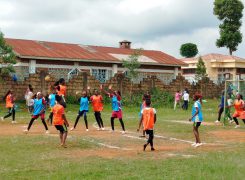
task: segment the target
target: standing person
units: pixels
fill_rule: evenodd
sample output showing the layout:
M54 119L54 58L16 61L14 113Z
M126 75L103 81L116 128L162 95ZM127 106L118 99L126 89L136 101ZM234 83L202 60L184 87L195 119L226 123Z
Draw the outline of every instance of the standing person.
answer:
M225 108L225 117L228 117L230 123L234 122L233 121L232 117L231 116L230 108L233 104L233 101L230 95L227 95L227 103L226 104L227 108Z
M34 102L32 98L34 94L33 93L33 89L31 85L29 83L29 85L25 94L26 104L28 107L28 112L31 113L32 113L33 109Z
M151 151L155 151L153 143L154 133L154 126L156 122L156 110L154 108L150 107L151 105L151 101L150 99L146 99L145 104L146 102L146 106L143 110L142 108L141 114L142 114L141 120L139 124L139 128L137 130L138 132L143 122L143 127L145 132L149 135L149 137L146 144L143 145L143 148L144 152L149 143L151 146Z
M189 97L189 93L187 89L184 91L184 93L182 97L183 101L184 99L184 105L183 103L182 107L184 110L188 110Z
M45 121L45 116L46 102L41 92L39 92L35 95L34 96L34 108L33 115L29 123L28 127L24 132L28 133L33 123L36 119L38 119L39 115L41 118L41 120L45 128L46 132L47 135L49 133L47 125Z
M46 121L52 125L53 115L53 111L52 110L56 103L56 96L54 88L52 92L49 96L48 95L50 109L50 113L49 117Z
M175 94L175 99L174 106L174 111L176 108L177 103L181 108L181 101L180 103L181 98L181 94L179 90L177 90Z
M62 97L61 104L62 105L63 105L65 109L66 107L66 103L65 99L67 88L65 85L65 81L64 78L60 78L59 81L57 81L54 85L57 91L57 94Z
M9 117L12 116L12 122L13 124L16 123L15 118L15 103L14 105L15 98L13 94L12 90L9 90L4 97L4 99L6 102L6 107L8 110L8 114L3 117L0 118L2 119L0 120L5 121L3 120Z
M118 118L121 125L123 132L122 130L122 134L123 134L127 133L125 132L125 128L124 123L122 117L121 98L121 96L120 91L114 91L113 92L112 87L110 84L109 89L110 92L103 91L111 98L112 102L112 110L111 121L111 125L112 131L110 132L114 132L114 122L115 118Z
M219 107L218 114L218 119L214 122L216 123L220 123L221 116L224 110L225 103L224 100L224 92L222 92L221 97L220 103L218 107Z
M98 90L94 90L94 95L90 97L90 101L92 105L94 111L94 115L96 120L99 127L98 131L99 130L104 130L103 120L102 120L101 116L101 112L103 109L103 98L98 92Z
M89 110L89 99L90 99L87 94L87 91L83 91L82 94L82 95L78 100L78 101L80 104L80 108L78 112L78 113L74 126L70 129L71 131L75 129L80 118L81 117L82 117L83 115L86 128L86 131L89 131L88 127L87 114ZM90 89L88 86L88 90Z
M229 107L234 106L235 110L234 114L233 115L233 120L234 120L236 124L235 128L239 128L240 126L237 118L243 119L242 120L244 123L245 125L245 113L244 108L245 104L243 100L243 98L241 94L237 94L236 96L236 100L234 101L234 105L229 106Z
M55 95L55 99L57 102L57 104L53 107L52 111L54 120L53 119L53 123L57 130L60 131L60 140L61 144L60 145L65 148L67 147L66 144L66 140L68 132L67 127L69 127L69 124L67 120L65 115L65 111L64 107L60 104L62 100L60 96L59 95Z
M150 95L144 94L143 98L142 99L143 101L140 107L139 120L140 121L141 121L142 115L142 111L145 107L146 109L146 99L150 99L152 97ZM139 137L145 137L145 131L143 128L143 132L142 136Z
M194 147L198 147L202 145L199 134L199 130L198 129L203 121L202 106L202 96L198 94L195 94L193 97L193 101L195 101L194 104L192 108L192 117L188 120L193 122L193 131L196 141L197 142L191 145Z

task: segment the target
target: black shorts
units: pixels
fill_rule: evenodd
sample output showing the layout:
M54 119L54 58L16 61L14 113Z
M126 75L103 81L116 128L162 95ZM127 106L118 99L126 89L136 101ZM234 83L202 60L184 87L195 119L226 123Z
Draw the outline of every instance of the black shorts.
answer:
M201 124L201 122L194 122L193 125L194 127L198 128Z
M59 132L60 130L60 134L61 133L67 132L67 127L64 123L64 125L55 125L56 128Z
M86 113L89 111L86 110L82 110L84 111L78 111L78 115L80 116L84 116L82 115L86 116Z
M145 130L146 134L150 136L154 136L154 131L152 130Z

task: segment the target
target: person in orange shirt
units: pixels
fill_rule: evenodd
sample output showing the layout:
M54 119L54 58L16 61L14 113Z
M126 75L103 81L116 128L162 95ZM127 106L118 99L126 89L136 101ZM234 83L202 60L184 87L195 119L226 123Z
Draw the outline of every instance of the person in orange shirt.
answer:
M9 117L12 116L12 123L16 123L15 118L15 107L14 102L15 98L14 98L12 90L9 90L4 97L4 99L6 102L6 108L8 108L8 114L3 117L0 118L2 119L0 120L5 121L3 120Z
M66 140L68 132L67 127L69 127L69 124L66 118L65 114L65 110L63 106L61 104L62 100L60 96L58 95L56 95L55 98L57 102L57 103L53 108L52 110L53 114L53 123L57 130L60 131L60 138L61 146L65 148L67 147L65 143L66 143Z
M151 105L151 101L150 99L146 99L145 102L146 106L141 112L142 115L141 120L139 124L139 128L137 130L138 132L143 122L143 127L145 132L149 135L149 137L146 144L144 144L143 148L144 152L149 143L151 146L151 151L153 151L155 150L153 145L154 131L154 126L156 122L156 112L155 108L152 108Z
M103 120L102 120L101 116L101 112L103 109L103 100L102 96L98 93L98 90L95 90L94 93L94 95L90 97L90 101L92 105L94 111L94 115L96 120L99 127L98 131L99 130L104 130Z
M59 81L57 81L54 85L57 91L57 94L62 97L61 103L62 107L63 105L65 109L66 107L66 103L65 99L67 88L65 85L65 81L64 78L60 78Z
M237 94L236 99L234 102L234 103L235 104L228 107L234 106L235 110L234 115L233 113L233 118L236 124L235 128L239 128L240 126L237 118L239 118L243 120L243 121L245 125L245 112L244 110L245 104L243 100L243 98L241 94Z

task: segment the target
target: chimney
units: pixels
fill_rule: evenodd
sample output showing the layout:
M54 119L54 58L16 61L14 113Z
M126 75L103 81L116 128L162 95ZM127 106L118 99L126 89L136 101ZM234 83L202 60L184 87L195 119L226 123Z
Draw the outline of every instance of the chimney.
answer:
M119 44L120 48L129 49L131 49L131 42L126 40L119 42Z

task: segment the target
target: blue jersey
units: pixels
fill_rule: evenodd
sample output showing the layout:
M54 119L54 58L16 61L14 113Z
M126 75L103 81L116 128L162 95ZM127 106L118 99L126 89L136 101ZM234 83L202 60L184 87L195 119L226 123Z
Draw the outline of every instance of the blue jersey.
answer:
M80 100L80 111L85 111L83 110L88 111L89 109L89 102L88 97L81 97Z
M121 109L120 104L120 100L119 102L117 96L113 95L112 98L112 110L115 111L120 111Z
M49 97L49 104L51 108L55 106L55 94L50 94Z
M203 117L201 104L200 101L195 101L195 102L192 108L192 117L196 112L196 108L198 108L198 114L194 117L192 119L193 122L202 122L203 121Z
M41 98L42 99L34 99L34 108L33 115L39 115L41 111L45 108L45 100Z
M221 102L219 106L221 107L219 108L224 108L224 96L222 94L221 101Z

